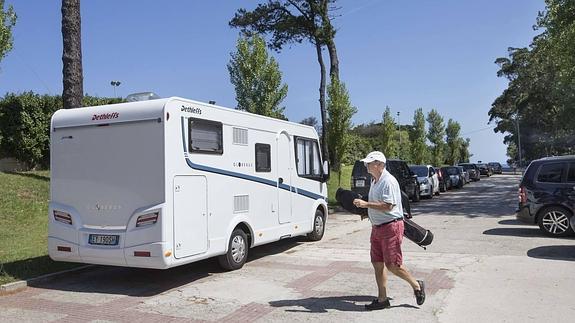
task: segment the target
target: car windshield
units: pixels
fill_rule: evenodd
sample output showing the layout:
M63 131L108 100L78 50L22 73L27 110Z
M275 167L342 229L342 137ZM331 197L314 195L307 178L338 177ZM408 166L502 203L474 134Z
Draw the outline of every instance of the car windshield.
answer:
M428 175L428 168L424 166L410 166L410 169L419 177L427 177Z
M457 168L453 167L448 167L450 168L446 168L447 174L452 175L457 175L459 174L459 170Z
M464 165L459 165L461 166L465 169L467 170L468 169L474 169L474 166L470 164L462 164Z

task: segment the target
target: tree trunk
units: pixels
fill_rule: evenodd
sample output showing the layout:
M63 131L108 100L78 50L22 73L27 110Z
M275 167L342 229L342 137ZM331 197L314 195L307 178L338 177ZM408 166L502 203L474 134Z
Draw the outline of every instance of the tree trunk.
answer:
M330 11L328 7L329 1L323 0L321 3L321 7L320 14L322 21L322 26L324 37L324 42L328 50L329 55L330 59L330 79L337 78L339 81L339 62L335 43L334 39L336 33L331 23L328 12Z
M330 78L332 79L337 78L339 81L339 62L336 48L335 43L333 39L332 39L327 42L326 47L327 47L330 59Z
M318 62L320 66L320 74L321 72L320 81L320 86L319 90L320 94L320 100L319 98L320 106L322 127L321 144L322 152L322 156L324 161L329 160L327 130L326 100L325 96L326 90L326 71L324 62L322 54L321 43L316 39L315 45L316 47Z
M81 40L81 27L80 0L62 0L62 8L61 6L62 18L63 56L62 54L63 66L63 91L62 95L63 101L63 107L66 109L82 107L83 91L83 78L82 63Z

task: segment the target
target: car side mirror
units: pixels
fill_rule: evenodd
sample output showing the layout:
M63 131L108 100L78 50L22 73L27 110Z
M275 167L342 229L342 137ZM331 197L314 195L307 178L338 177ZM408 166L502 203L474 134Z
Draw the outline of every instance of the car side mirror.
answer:
M322 180L323 182L327 182L329 179L330 178L329 165L328 161L324 161L323 164L323 169Z

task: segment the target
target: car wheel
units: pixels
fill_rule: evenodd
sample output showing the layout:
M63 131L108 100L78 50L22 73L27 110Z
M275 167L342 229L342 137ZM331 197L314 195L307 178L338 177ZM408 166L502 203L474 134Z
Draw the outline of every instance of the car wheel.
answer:
M325 220L323 212L322 213L319 209L317 210L316 210L314 218L313 231L307 235L307 238L311 241L317 241L321 240L324 234L325 230Z
M555 206L547 207L542 210L538 218L538 223L540 228L546 235L556 237L561 237L570 235L573 231L570 226L569 222L572 215L569 211L561 207Z
M429 199L432 199L434 194L434 190L433 185L430 185L430 190Z
M232 233L229 240L228 249L227 253L218 257L219 265L226 270L236 270L241 268L245 263L247 259L248 253L248 241L246 233L240 229L235 229Z
M420 200L420 191L418 187L417 186L414 190L414 192L412 200L414 202L419 202Z

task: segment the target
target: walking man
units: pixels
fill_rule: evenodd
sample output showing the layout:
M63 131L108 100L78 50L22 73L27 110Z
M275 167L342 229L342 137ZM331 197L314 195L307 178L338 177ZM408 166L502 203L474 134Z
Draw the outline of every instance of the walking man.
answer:
M362 160L373 177L369 193L369 202L359 199L354 199L354 205L361 208L367 208L369 218L372 224L372 229L370 241L371 245L371 260L375 273L376 282L378 287L378 297L370 304L365 305L367 310L378 310L391 306L386 292L387 276L387 270L409 283L413 289L417 304L422 305L425 300L424 282L420 280L415 280L403 264L401 245L404 230L403 213L399 183L385 168L386 158L382 152L373 151Z

